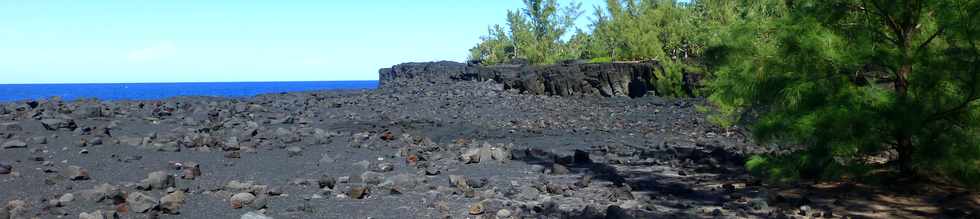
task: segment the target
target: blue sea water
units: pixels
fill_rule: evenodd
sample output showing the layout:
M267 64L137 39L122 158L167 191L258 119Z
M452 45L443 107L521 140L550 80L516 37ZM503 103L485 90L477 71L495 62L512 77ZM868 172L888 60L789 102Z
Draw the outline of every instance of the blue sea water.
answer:
M65 100L70 100L86 98L97 98L101 100L134 100L163 99L176 96L206 96L229 97L245 97L264 94L287 92L323 90L339 90L376 89L379 81L312 81L310 82L217 82L195 83L123 83L101 84L0 84L0 102L6 102L33 99L43 99L58 96Z

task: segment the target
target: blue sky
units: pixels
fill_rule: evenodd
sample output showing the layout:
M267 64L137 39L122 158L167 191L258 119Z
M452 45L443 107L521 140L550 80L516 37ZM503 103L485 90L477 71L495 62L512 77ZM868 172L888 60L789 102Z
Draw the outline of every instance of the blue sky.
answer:
M0 0L0 84L31 83L197 82L248 81L377 80L377 69L408 61L465 60L468 49L477 43L489 25L503 23L506 10L521 8L521 0L422 0L354 1L348 0L326 1L142 1ZM588 10L581 20L583 27L587 22L593 5L601 4L602 0L584 0L582 8Z

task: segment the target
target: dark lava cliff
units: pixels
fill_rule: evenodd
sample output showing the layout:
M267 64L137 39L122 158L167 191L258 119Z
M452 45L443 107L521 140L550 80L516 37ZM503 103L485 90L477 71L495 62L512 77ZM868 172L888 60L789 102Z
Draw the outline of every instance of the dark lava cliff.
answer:
M410 63L396 65L390 68L381 69L379 73L381 85L384 86L393 80L444 81L462 80L469 81L482 81L491 80L504 85L504 89L515 89L527 94L569 96L617 96L640 97L652 94L655 89L651 86L651 82L656 80L654 72L664 72L663 67L654 61L631 63L568 63L544 66L511 65L484 66L445 61L440 62Z

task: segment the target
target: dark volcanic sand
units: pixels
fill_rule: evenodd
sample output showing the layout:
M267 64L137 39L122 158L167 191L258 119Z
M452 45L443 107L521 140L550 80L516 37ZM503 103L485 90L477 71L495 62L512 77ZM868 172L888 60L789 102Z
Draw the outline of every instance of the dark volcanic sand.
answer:
M110 102L50 100L4 104L0 112L0 142L13 148L0 149L0 161L10 165L12 172L0 175L0 217L76 218L83 212L117 212L123 218L238 218L249 212L261 212L273 218L505 218L557 218L770 217L801 212L820 216L848 203L810 201L794 204L792 196L780 197L744 173L742 153L759 151L741 135L709 124L695 106L699 100L668 100L653 98L552 97L516 94L491 83L461 82L448 85L431 84L395 86L369 91L338 91L277 94L244 99L184 97L158 101L130 101ZM158 170L174 177L173 184L144 191L144 179ZM173 191L185 191L184 205L155 206L153 202ZM233 208L230 198L238 192L260 197L266 205L245 203L240 209ZM87 169L88 179L71 180L69 165ZM189 162L199 164L202 175L184 180ZM150 196L149 205L123 200L138 193ZM350 197L356 188L368 189L362 200ZM117 188L116 192L93 189L105 183ZM46 120L53 130L46 129L41 119L61 119L60 130L56 121ZM69 192L74 200L56 201ZM145 213L134 212L140 208L151 208ZM26 206L7 202L23 200ZM229 185L233 181L252 185Z

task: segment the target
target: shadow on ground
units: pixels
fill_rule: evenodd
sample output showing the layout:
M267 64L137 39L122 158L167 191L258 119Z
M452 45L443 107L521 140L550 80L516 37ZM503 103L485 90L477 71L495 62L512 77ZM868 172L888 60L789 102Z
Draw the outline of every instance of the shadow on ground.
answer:
M903 182L898 182L889 187L840 182L828 183L803 183L792 185L775 185L765 184L749 175L743 166L746 156L720 148L698 148L657 150L653 149L637 149L632 158L619 160L603 158L610 152L601 149L577 150L569 153L528 149L525 156L515 156L515 160L550 167L555 164L565 165L574 174L591 177L595 180L611 182L614 189L625 189L640 199L649 201L640 209L624 209L614 204L603 210L589 208L573 212L536 212L545 215L556 215L565 218L801 218L976 218L980 209L980 194L952 186Z

